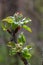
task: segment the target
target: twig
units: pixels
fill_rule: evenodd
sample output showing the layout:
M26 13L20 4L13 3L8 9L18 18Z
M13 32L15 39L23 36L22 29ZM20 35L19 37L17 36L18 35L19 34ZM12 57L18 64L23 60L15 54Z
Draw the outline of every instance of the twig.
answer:
M17 53L18 55L24 63L24 65L28 65L28 64L27 60L23 57L21 53L17 52L19 53Z
M23 62L25 64L23 65L28 65L28 63L26 59L24 58L20 52L17 53L17 54ZM7 30L12 36L12 40L10 40L16 42L18 41L14 38L16 38L15 33L14 31L10 32L12 31Z

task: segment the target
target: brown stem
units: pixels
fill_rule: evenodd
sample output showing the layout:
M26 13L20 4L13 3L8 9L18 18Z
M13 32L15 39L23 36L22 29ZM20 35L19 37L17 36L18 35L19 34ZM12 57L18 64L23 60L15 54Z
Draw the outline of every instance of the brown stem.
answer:
M26 59L20 54L22 53L17 53L21 59L24 63L24 65L28 65L28 63Z
M13 29L11 32L8 28L7 31L11 36L12 36L11 41L15 41L13 42L17 43L16 38L16 33Z

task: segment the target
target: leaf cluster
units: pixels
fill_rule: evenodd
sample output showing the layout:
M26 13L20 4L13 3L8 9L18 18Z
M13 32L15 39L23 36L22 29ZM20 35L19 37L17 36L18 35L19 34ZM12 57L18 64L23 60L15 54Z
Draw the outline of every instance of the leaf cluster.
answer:
M21 33L18 38L17 43L11 42L8 43L8 47L10 47L9 55L10 54L12 56L20 52L23 57L27 59L30 59L32 55L30 52L32 49L33 48L29 45L28 45L25 47L23 47L26 42L26 39L23 33Z
M31 21L31 19L29 18L25 18L27 17L23 18L23 15L20 13L16 13L12 16L9 16L2 20L3 24L2 22L2 26L3 30L7 31L5 30L10 29L11 31L14 30L19 26L22 28L26 29L27 31L32 32L31 28L25 25Z
M30 22L31 20L32 19L28 18L25 17L24 19L22 14L17 12L17 14L16 12L13 16L9 16L2 20L2 27L4 31L10 30L9 33L11 30L11 33L13 29L13 31L17 29L16 28L20 27L25 29L26 30L30 32L32 32L31 28L26 25L26 24ZM7 46L10 48L9 53L11 56L12 56L20 52L21 52L21 54L24 58L29 59L30 59L31 55L30 51L31 51L32 48L30 48L32 47L27 45L25 48L24 45L26 43L26 39L23 33L23 31L19 36L17 40L17 43L13 42L10 41L10 43L9 41Z

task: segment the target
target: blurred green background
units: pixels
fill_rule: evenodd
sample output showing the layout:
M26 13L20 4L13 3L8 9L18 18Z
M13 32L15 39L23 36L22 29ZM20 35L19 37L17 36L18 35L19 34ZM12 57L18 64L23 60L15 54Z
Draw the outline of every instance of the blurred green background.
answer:
M32 64L30 65L43 65L43 0L0 0L0 20L1 20L6 17L10 15L12 15L16 12L22 12L25 18L26 17L30 17L32 21L30 24L26 24L32 28L32 33L30 33L23 29L20 30L19 33L22 31L24 31L25 37L26 35L27 43L27 44L32 45L33 49L33 55L29 62ZM11 40L10 39L10 35L2 30L1 28L1 24L0 27L0 65L14 65L14 64L16 61L17 60L12 57L9 57L7 47L6 48L7 41ZM22 61L19 61L19 65L23 65ZM0 21L0 23L1 23L1 22Z

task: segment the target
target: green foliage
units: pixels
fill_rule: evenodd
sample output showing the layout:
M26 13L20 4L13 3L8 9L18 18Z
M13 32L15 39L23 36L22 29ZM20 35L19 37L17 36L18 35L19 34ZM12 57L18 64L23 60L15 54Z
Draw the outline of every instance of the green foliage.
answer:
M5 18L5 19L2 20L3 24L2 26L3 30L7 30L8 29L12 30L13 29L14 30L19 26L25 29L30 32L32 32L31 28L25 25L26 24L30 22L32 20L29 18L25 18L27 17L23 18L23 15L18 13L15 13L14 16L10 16Z
M11 22L12 24L14 20L13 19L10 15L9 17L7 17L1 21L3 21L11 24Z
M10 48L9 54L12 56L16 54L17 52L21 52L22 48L21 44L15 44L14 47L11 43L9 46L9 42L8 45ZM12 43L14 42L10 42Z
M22 51L22 55L27 59L30 59L31 57L31 55L30 50L33 48L29 48L29 49L26 47L24 47Z
M32 47L29 45L28 45L25 47L23 47L26 41L25 37L23 33L23 31L19 36L17 42L18 40L17 44L13 42L9 42L8 45L10 48L9 54L12 56L16 54L18 53L16 52L21 52L22 56L27 59L30 59L32 55L30 51L32 50Z
M32 32L31 28L25 25L21 26L28 31L31 32Z
M22 46L26 41L25 37L23 33L23 32L19 35L18 40L18 44L19 42Z
M12 33L12 29L13 31L16 30L17 27L20 27L25 29L30 32L32 32L31 28L25 25L31 21L31 19L25 17L24 19L23 16L21 13L15 13L14 16L10 16L5 18L5 19L2 20L2 26L3 30L7 31L9 29ZM17 40L17 43L13 42L10 41L10 43L9 41L7 46L9 47L9 55L11 55L12 56L17 54L18 52L21 53L21 54L24 58L29 59L31 58L31 53L30 52L32 48L30 47L32 46L27 45L25 48L24 45L26 43L26 39L23 33L23 31L19 36ZM16 33L15 32L15 34L16 34Z
M32 50L32 47L30 46L27 47L27 46L23 48L23 46L22 45L18 43L19 44L15 44L15 46L9 45L8 45L10 48L9 54L12 56L16 54L17 52L21 52L22 56L27 59L30 59L32 55L30 51ZM28 49L28 47L29 47L29 48Z

